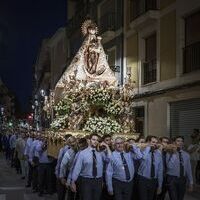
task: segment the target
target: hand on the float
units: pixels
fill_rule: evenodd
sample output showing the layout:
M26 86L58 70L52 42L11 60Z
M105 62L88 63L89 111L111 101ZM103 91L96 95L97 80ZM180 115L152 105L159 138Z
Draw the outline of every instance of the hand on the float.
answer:
M25 160L27 160L28 162L29 156L27 155L25 155Z
M113 191L108 191L108 194L112 196L114 195Z
M188 188L189 193L190 192L193 192L193 184L190 184Z
M136 145L141 149L142 150L143 150L150 145L147 143L140 143Z
M110 148L109 145L104 142L102 142L101 145L105 147L108 154L108 155L112 155L110 154L112 153Z
M163 150L164 146L161 144L157 144L157 148L161 151Z
M108 150L109 148L109 147L105 142L101 142L102 143L99 145L105 146Z
M76 192L75 193L77 192L76 187L76 185L73 181L71 184L71 188L72 192Z
M157 195L161 194L162 191L161 188L158 188L157 191Z
M61 182L64 186L66 183L66 179L65 178L61 178Z
M66 188L70 188L70 183L68 182L65 183L66 187Z

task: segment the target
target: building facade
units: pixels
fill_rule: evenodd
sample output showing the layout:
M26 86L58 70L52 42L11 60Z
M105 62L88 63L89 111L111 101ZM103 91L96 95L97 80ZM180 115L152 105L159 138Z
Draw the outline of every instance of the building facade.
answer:
M43 107L45 102L45 98L50 95L61 76L66 68L66 64L68 55L67 50L67 45L65 28L59 28L56 32L51 38L45 39L42 42L39 50L38 53L37 59L33 69L34 73L34 87L33 98L32 102L33 106L32 107L34 111L35 120L38 127L47 127L48 121L47 123L45 122L46 118L45 114L43 111Z
M9 120L10 120L14 117L15 113L15 97L3 82L0 77L0 129L2 125Z
M185 0L125 0L124 5L124 67L131 70L131 79L136 82L136 86L134 90L135 96L133 100L133 105L136 112L136 129L145 134L151 134L161 136L168 136L172 137L176 135L183 135L189 138L194 128L200 128L200 44L200 1L196 0L189 1Z

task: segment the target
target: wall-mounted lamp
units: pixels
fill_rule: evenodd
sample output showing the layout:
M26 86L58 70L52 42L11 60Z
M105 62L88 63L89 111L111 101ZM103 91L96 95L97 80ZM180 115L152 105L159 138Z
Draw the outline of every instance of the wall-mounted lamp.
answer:
M44 89L41 89L40 91L40 95L43 97L45 97L46 94Z

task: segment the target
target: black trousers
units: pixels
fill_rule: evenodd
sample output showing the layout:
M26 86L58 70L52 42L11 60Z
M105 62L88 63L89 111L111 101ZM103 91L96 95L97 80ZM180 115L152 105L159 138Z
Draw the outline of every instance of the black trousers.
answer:
M38 188L38 166L36 165L32 167L32 188L33 190L37 190Z
M180 177L172 176L168 175L167 178L167 186L169 194L170 200L183 200L184 198L184 197L186 190L186 178L184 177Z
M87 178L81 177L81 200L100 200L102 191L102 178Z
M132 199L134 200L138 200L139 199L138 186L138 174L135 173L133 181L133 186Z
M28 174L27 185L31 185L32 181L33 171L33 167L30 162L28 162L28 166L29 170L28 168Z
M48 193L51 194L53 193L53 189L52 187L53 183L52 178L52 174L51 163L40 163L38 167L38 177L39 187L39 191L41 194L44 193L44 190L47 190Z
M17 152L14 158L14 165L16 169L16 171L18 174L22 172L21 171L20 161L18 157L18 153Z
M11 149L9 147L5 149L5 154L6 160L10 160L11 158Z
M157 188L158 181L156 180L158 179L149 179L142 176L139 176L138 179L138 185L139 199L142 200L153 200L155 196Z
M167 177L164 177L163 180L162 189L161 194L157 195L157 198L155 199L160 200L165 200L165 198L167 191L167 184L166 180L167 182Z
M101 200L113 200L113 196L109 195L109 194L107 190L106 183L104 183L103 186L101 198Z
M79 177L76 182L76 188L77 192L75 193L70 190L72 189L67 189L66 194L67 192L67 200L81 200L81 195L80 197L81 189L80 191L81 181L81 177Z
M12 148L11 151L11 167L14 167L15 165L15 161L14 156L15 148Z
M58 200L65 200L66 190L66 186L61 183L60 179L57 179L57 192Z
M53 161L51 164L51 168L52 172L51 171L52 177L52 183L53 193L56 193L57 191L57 179L55 173L55 169L57 162L56 158L55 160L54 158Z
M116 179L113 179L113 185L114 199L117 200L131 200L133 188L133 180L129 182L123 182Z
M79 176L76 182L76 188L77 186L76 190L77 188L77 192L74 199L77 200L82 200L81 197L81 184L82 178L80 177Z
M196 168L196 174L195 172L196 182L198 184L200 184L200 160L198 160Z

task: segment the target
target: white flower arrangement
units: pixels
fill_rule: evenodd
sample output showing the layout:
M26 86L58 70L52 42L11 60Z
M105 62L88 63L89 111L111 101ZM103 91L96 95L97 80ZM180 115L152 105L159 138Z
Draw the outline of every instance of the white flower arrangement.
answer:
M105 104L105 109L107 113L115 116L120 114L122 110L122 106L120 102L118 101L114 101L114 100L110 102L106 105Z
M100 88L94 88L96 89L91 89L88 97L89 102L94 105L104 105L108 103L111 98L111 94L108 90Z
M83 131L86 131L92 133L97 133L102 135L107 134L113 134L120 133L121 131L121 126L117 121L112 119L109 117L101 118L103 117L91 117L93 118L89 118L85 125L83 129Z
M88 112L90 108L88 102L87 101L83 101L83 99L80 103L81 112Z
M68 114L70 111L71 106L72 102L73 102L71 98L64 98L64 99L58 102L58 103L54 108L56 112L57 113L55 114L60 116Z
M66 114L65 116L61 116L54 119L50 125L50 128L54 130L61 130L65 129L67 124L66 120L68 116Z

